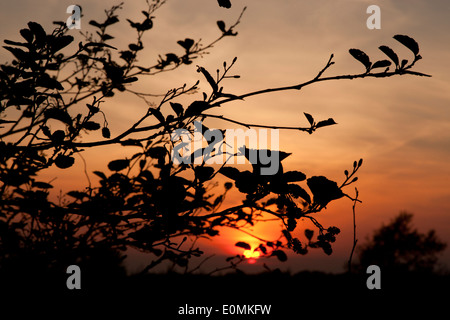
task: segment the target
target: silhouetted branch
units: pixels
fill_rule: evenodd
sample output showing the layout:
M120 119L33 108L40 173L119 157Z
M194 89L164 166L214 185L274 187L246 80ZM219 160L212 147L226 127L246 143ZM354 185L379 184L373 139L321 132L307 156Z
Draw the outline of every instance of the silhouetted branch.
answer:
M402 71L398 70L391 72L369 73L365 73L349 75L343 75L320 78L320 76L331 64L327 63L327 67L323 69L319 72L319 76L313 79L300 84L290 86L286 86L274 88L265 89L238 95L234 98L230 98L222 100L216 102L211 106L219 106L225 103L237 100L242 100L248 97L268 93L285 91L294 90L300 90L305 87L312 84L325 81L338 80L351 80L361 78L386 78L398 75L413 75L418 76L431 77L431 75L426 74L418 72L407 70Z
M235 120L225 117L222 115L214 115L205 113L203 116L211 118L215 118L220 119L225 121L243 126L249 128L253 127L256 128L280 129L283 130L296 130L309 132L311 128L297 127L285 126L269 125L253 124L247 123L240 121Z
M353 243L352 247L347 266L349 274L351 272L352 260L353 254L357 244L356 233L356 215L355 211L359 193L357 188L355 188L355 193L356 193L355 197L353 201L352 211L353 221Z

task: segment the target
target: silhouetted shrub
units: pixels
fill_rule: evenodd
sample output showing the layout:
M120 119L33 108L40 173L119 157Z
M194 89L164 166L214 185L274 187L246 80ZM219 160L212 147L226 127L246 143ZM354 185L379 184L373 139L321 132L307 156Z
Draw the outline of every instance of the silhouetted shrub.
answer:
M250 124L210 113L216 108L251 96L286 90L299 90L306 86L329 80L390 77L397 75L426 75L409 70L420 58L417 44L412 38L396 35L395 39L413 51L414 57L409 64L405 59L399 64L391 49L381 48L396 65L391 71L388 59L373 63L361 50L351 49L349 53L365 66L362 73L324 77L324 73L334 64L333 55L312 80L291 86L259 90L238 95L226 91L226 81L240 77L229 72L238 59L232 59L213 74L199 65L197 70L205 83L202 94L192 95L200 90L199 81L193 84L176 84L161 97L133 90L131 85L144 77L154 77L193 63L220 41L237 35L237 28L245 8L234 24L217 21L218 37L208 44L186 37L173 41L173 51L159 54L154 65L140 65L138 58L144 51L143 35L153 30L156 22L153 15L165 1L154 0L133 20L127 19L123 26L135 35L134 40L117 49L109 26L122 22L117 13L121 5L106 10L104 20L88 22L93 33L84 32L77 36L62 22L55 22L57 27L49 33L37 22L29 22L26 28L20 30L21 41L6 40L4 48L12 54L13 60L0 66L0 185L1 203L0 226L0 272L7 274L19 265L32 265L39 269L62 270L71 264L87 265L107 263L120 265L119 253L131 247L153 255L154 259L143 271L149 270L164 261L169 261L188 272L198 269L189 267L190 258L203 255L195 240L202 237L212 238L218 235L222 227L239 228L256 223L262 212L282 221L284 227L279 238L263 240L257 250L264 256L287 260L284 249L288 248L299 254L306 254L309 248L321 248L327 255L332 253L332 245L340 231L338 227L323 227L314 216L331 202L345 196L357 201L344 192L345 187L357 181L356 174L363 161L355 162L351 171L346 170L343 183L339 185L323 176L308 176L300 171L284 171L281 162L289 153L276 150L268 151L278 155L278 171L272 175L263 175L264 162L252 161L253 171L242 171L228 165L217 167L207 165L205 154L210 157L218 154L207 153L217 141L205 136L207 146L186 156L191 162L175 164L171 155L177 144L170 136L179 128L191 133L197 130L203 135L210 132L204 122L212 118L247 127L288 129L313 134L317 129L337 124L332 118L316 121L312 115L305 113L305 125L291 128ZM52 167L69 170L85 149L113 145L123 148L133 147L139 150L130 157L111 160L104 171L92 172L101 179L98 185L90 185L83 190L70 190L58 204L49 198L53 184L40 179L40 171ZM142 98L147 104L146 110L125 130L118 134L110 129L105 104L118 93L128 93ZM242 204L222 209L225 196L233 185L243 194ZM291 235L301 218L308 219L314 223L316 230L305 230L305 241ZM222 188L216 187L214 196L208 186L218 173L230 179ZM245 146L237 152L251 160L252 154L261 154L267 150L253 150ZM227 259L234 269L245 258L240 255ZM177 98L191 94L193 102L183 105ZM248 248L248 244L240 242L241 247Z

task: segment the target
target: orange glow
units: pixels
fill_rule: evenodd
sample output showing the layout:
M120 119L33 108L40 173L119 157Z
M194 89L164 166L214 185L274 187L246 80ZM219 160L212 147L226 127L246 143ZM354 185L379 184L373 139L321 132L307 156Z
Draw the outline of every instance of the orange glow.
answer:
M253 258L251 259L256 259L260 257L260 253L259 251L245 250L243 253L244 257L248 259Z

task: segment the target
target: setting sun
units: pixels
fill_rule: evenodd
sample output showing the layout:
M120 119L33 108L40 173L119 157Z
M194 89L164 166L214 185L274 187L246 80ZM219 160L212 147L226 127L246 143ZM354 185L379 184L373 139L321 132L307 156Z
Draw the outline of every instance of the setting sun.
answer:
M252 258L255 259L259 258L260 254L260 252L258 251L249 250L245 250L243 253L244 257L248 259Z

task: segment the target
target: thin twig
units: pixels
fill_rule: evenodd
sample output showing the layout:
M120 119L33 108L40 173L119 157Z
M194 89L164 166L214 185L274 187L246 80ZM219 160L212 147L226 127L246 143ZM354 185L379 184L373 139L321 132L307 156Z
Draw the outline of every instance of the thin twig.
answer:
M196 267L191 270L186 272L186 273L190 273L191 274L196 271L206 262L210 259L214 257L215 255L216 254L211 254L213 255L208 256L201 261Z
M353 244L352 248L348 262L348 270L349 274L351 271L351 263L354 251L357 244L356 233L356 222L355 211L356 205L358 201L358 197L359 193L357 188L355 188L356 195L354 199L352 208L353 220Z
M87 171L87 164L84 158L80 152L75 153L82 159L83 163L83 167L84 173L87 179L89 187L87 188L90 190L92 190L92 186L91 181L89 175Z
M306 132L312 129L310 128L296 127L286 126L266 125L254 124L250 124L235 120L227 118L222 115L202 114L203 116L207 117L220 119L225 121L243 126L250 129L251 127L258 128L276 129L285 130L295 130L304 131Z

